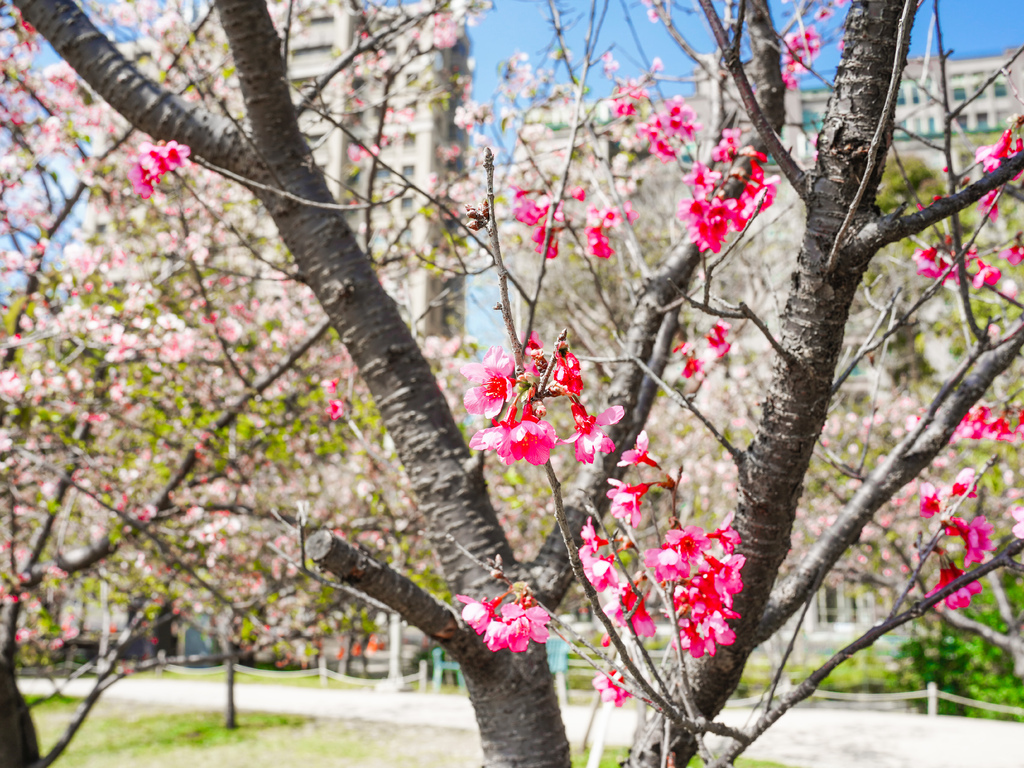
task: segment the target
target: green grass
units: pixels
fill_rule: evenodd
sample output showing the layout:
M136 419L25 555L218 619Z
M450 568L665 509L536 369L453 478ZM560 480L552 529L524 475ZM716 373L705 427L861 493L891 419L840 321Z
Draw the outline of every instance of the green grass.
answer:
M248 768L257 765L299 766L303 768L325 768L344 765L348 768L468 768L481 764L476 736L468 732L362 723L355 725L287 715L240 713L237 730L226 730L220 713L198 713L101 703L87 720L57 764L64 768ZM77 702L71 700L51 700L32 709L44 751L58 739Z
M226 730L221 713L172 710L103 701L98 704L57 764L61 768L248 768L261 764L305 768L333 768L341 764L349 768L477 768L481 758L476 734L464 731L367 723L352 724L280 714L239 713L237 730ZM79 701L57 696L31 708L44 752L58 739ZM629 750L618 747L605 750L599 768L617 768ZM787 768L776 763L740 758L736 762L737 768ZM572 768L585 768L589 752L572 757ZM696 759L691 768L703 765Z

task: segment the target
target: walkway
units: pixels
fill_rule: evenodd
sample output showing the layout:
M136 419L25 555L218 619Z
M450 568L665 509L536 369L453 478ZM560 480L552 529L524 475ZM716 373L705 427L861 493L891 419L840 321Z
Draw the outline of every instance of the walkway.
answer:
M748 756L799 768L960 768L973 765L988 768L1024 768L1024 724L944 716L933 718L911 714L838 709L798 708L789 712L746 752ZM245 683L237 685L235 696L237 709L409 725L475 730L476 725L469 699L456 695L306 688ZM104 699L196 709L218 709L224 706L226 693L224 683L130 677L111 687ZM629 745L632 739L638 713L634 705L613 712L605 738L608 745ZM569 705L563 713L570 742L578 748L588 721L589 707ZM23 679L18 684L24 694L45 694L53 691L49 681ZM750 710L726 710L722 719L731 725L743 726ZM91 687L90 681L75 681L65 691L68 695L83 696Z

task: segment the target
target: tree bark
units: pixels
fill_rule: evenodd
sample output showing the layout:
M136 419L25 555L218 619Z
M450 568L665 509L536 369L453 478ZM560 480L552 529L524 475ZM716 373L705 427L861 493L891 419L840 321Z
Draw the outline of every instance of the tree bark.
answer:
M0 608L0 768L24 768L40 758L36 733L28 707L16 685L15 653L16 645L14 638L19 610L19 603L11 603Z
M840 248L835 269L829 270L829 255L868 168L869 146L883 159L892 136L891 116L879 148L871 145L880 120L895 57L900 57L900 72L905 64L906 45L897 52L897 31L904 4L898 0L867 0L852 5L846 20L845 48L818 145L818 164L808 186L806 228L785 311L782 316L779 341L787 356L773 355L772 379L762 405L762 417L755 437L739 463L739 500L733 525L743 541L736 551L746 557L742 592L735 596L734 608L741 616L731 624L737 636L734 645L719 647L715 656L688 660L687 669L698 709L709 719L717 715L738 683L747 659L756 644L758 626L781 565L789 549L793 522L812 454L826 417L835 371L854 294L874 251L852 254ZM874 166L853 222L858 229L874 217L873 202L884 162ZM630 766L650 768L661 764L661 731L653 733L646 749L630 756ZM676 765L686 765L696 752L696 741L686 733L669 732Z

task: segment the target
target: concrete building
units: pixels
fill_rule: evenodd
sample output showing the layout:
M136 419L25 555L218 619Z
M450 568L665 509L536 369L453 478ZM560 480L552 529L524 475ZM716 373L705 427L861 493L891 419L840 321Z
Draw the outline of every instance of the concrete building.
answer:
M961 110L955 115L953 129L956 135L967 137L972 146L991 142L988 135L1005 129L1009 120L1024 110L1016 94L1024 94L1024 66L1011 67L1007 73L1000 72L1013 54L1012 49L997 55L967 58L949 58L946 65L946 96L951 111ZM894 148L902 155L914 156L935 167L946 165L941 147L945 113L940 62L934 55L908 60L896 101ZM791 148L798 161L809 162L814 153L814 139L821 128L831 91L825 86L786 92L786 123L782 134L783 144ZM717 102L713 85L698 67L695 73L695 94L687 99L705 125L713 125L713 114ZM994 78L976 98L971 98L994 74Z
M341 94L327 89L321 102L327 115L307 109L300 122L338 201L384 201L369 211L353 212L352 224L363 246L379 258L396 246L411 247L427 264L432 248L443 236L440 216L418 214L430 201L417 190L430 190L433 180L451 170L461 170L469 138L454 118L474 66L463 22L454 20L455 41L453 46L435 51L430 21L395 36L382 53L395 63L398 74L385 84L354 78L352 92ZM447 335L460 332L465 321L463 278L443 278L439 272L423 266L411 269L407 283L398 293L404 296L409 321L421 335ZM313 18L289 50L289 76L299 88L325 73L356 39L357 24L347 9L339 5L328 15ZM348 112L354 92L364 105L358 119ZM419 5L407 4L399 11L407 16L421 12ZM397 232L397 242L390 242L383 232ZM380 144L376 157L365 150Z

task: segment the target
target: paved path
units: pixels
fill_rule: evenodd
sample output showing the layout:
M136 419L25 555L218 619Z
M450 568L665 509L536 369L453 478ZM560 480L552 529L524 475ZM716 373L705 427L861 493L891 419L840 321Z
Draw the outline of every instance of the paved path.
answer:
M1024 724L944 716L933 718L912 714L836 709L796 708L785 715L747 751L746 755L799 768L1024 768ZM456 695L306 688L245 683L236 686L237 709L389 723L473 730L477 729L469 699ZM218 709L224 706L226 693L224 683L144 678L126 679L111 687L104 699L196 709ZM630 745L638 717L635 706L612 711L606 731L607 745ZM589 707L571 705L562 711L570 741L578 748L588 721ZM48 681L22 679L18 684L25 694L46 694L54 690ZM730 725L743 726L750 710L727 710L721 718ZM82 696L90 689L90 681L76 681L65 689L67 695Z

